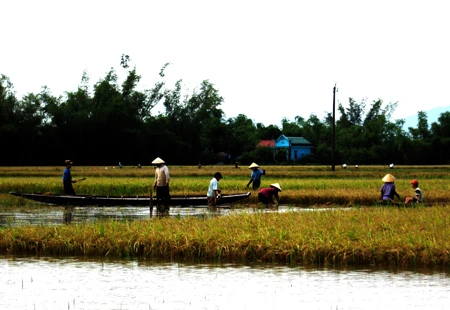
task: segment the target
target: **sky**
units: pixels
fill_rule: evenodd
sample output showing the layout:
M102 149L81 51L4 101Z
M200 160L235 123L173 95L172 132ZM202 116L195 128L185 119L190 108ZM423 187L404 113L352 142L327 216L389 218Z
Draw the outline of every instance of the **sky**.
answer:
M180 0L148 1L84 0L73 1L49 0L0 0L0 19L2 26L0 49L0 73L10 78L19 99L26 93L39 93L42 86L47 86L54 96L64 95L66 91L77 91L84 71L90 76L90 86L104 78L111 68L115 69L121 82L128 72L119 65L122 53L131 57L130 65L142 76L138 89L148 89L161 80L166 81L168 88L173 89L175 81L183 79L183 92L189 95L198 88L203 80L209 80L224 99L221 107L227 119L243 114L256 123L280 126L283 117L294 122L296 115L308 119L310 115L316 115L321 119L333 110L333 87L337 85L336 102L347 108L350 96L358 102L366 100L368 107L375 100L381 99L386 103L399 103L392 118L400 119L437 107L450 106L448 91L450 83L449 2L445 0L416 1L388 0L367 1L355 0L333 0L313 1L295 0L259 1L249 0ZM163 80L158 74L164 63L169 63ZM153 114L164 112L161 107L155 107Z

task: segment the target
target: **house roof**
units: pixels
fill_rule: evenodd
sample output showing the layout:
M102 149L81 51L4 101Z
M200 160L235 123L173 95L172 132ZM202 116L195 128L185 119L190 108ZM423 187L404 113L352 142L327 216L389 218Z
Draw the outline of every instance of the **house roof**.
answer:
M257 145L257 147L275 147L275 141L273 140L261 140Z
M290 140L292 145L311 145L311 143L309 141L302 137L285 137Z

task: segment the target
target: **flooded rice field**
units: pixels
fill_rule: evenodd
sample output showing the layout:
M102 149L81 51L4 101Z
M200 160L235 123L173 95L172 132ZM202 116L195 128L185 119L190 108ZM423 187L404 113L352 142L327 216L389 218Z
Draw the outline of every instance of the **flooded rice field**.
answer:
M225 265L191 264L172 262L85 260L74 258L24 258L0 256L0 309L267 309L447 309L450 304L450 274L435 271L407 270L336 269L292 267L273 265Z
M378 269L289 267L284 265L201 264L172 261L125 260L65 258L0 256L0 309L221 309L405 309L447 309L450 304L450 273L446 270L417 269L413 270L395 269ZM37 207L2 211L0 215L0 226L4 227L32 225L65 225L68 211L61 207ZM149 208L127 207L89 207L81 207L70 210L71 221L76 223L93 222L105 219L115 219L119 221L141 219L150 217ZM169 215L174 217L195 216L207 217L247 212L302 212L327 210L318 208L296 208L281 206L278 210L224 209L212 212L204 208L181 208L171 207Z

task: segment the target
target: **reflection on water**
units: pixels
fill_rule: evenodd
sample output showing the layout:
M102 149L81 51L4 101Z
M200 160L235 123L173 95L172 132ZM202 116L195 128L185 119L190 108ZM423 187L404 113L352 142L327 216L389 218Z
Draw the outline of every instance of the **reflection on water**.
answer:
M298 267L294 268L279 266L207 265L171 263L111 261L99 261L72 259L32 258L16 258L0 257L0 309L7 309L341 309L446 309L450 302L450 279L448 274L440 272L360 270L312 269Z
M31 210L26 210L4 211L0 212L0 227L6 227L30 225L64 225L69 217L72 223L93 222L104 219L129 220L144 219L150 217L150 211L148 207L75 207L70 210L66 210L62 207L38 207ZM241 209L219 208L215 211L210 211L205 208L196 208L192 207L188 208L170 207L169 216L176 217L184 217L189 216L206 217L240 213L246 213L263 212L267 213L272 212L307 211L313 209L296 208L281 206L278 210L273 210L267 209L257 210L250 208ZM153 217L157 215L154 207Z

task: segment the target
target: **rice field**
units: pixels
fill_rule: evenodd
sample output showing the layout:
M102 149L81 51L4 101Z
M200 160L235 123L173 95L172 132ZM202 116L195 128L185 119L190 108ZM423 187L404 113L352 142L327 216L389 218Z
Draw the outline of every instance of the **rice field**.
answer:
M166 218L127 222L107 221L95 224L52 226L35 226L0 229L0 253L16 255L105 257L128 259L162 259L203 262L266 263L280 263L294 265L370 266L425 267L450 268L450 208L367 208L344 210L333 210L302 213L294 212L275 214L259 213L207 218Z
M0 253L16 255L84 256L135 259L155 258L181 260L235 262L266 262L309 265L372 266L426 266L446 269L450 267L450 231L449 166L397 167L391 171L388 167L377 166L342 169L338 166L333 173L329 167L265 166L267 175L262 178L262 187L276 182L281 184L280 203L294 207L310 207L312 212L257 213L203 218L154 218L129 222L109 220L93 224L81 224L57 226L31 226L0 228ZM86 181L73 185L78 194L141 195L148 193L154 175L153 167L125 167L121 169L109 167L74 167L72 173L74 179L86 177ZM10 195L9 191L62 193L61 177L63 169L59 167L0 167L0 210L15 208L35 209L38 205ZM250 177L250 170L245 167L238 169L228 166L185 167L169 166L171 174L171 194L206 194L207 187L214 172L219 171L225 176L219 183L224 194L250 191L246 186ZM388 172L396 177L397 190L402 198L412 194L411 179L418 179L426 201L436 205L411 208L383 207L375 206L382 183L381 178ZM243 205L257 205L256 192Z
M262 177L261 187L266 187L273 183L280 183L283 190L280 194L280 204L302 206L325 205L352 206L372 205L379 199L382 176L391 172L396 178L396 188L402 199L413 194L410 182L413 178L419 180L419 186L423 191L427 204L441 204L449 202L448 195L450 188L450 166L404 166L391 169L386 166L373 166L343 169L337 166L334 172L327 166L264 166L267 175ZM78 167L74 166L71 171L74 179L85 177L85 181L73 185L78 194L101 195L148 195L154 178L154 167L125 167L121 169L117 167ZM246 167L234 168L234 166L204 166L200 169L196 166L169 166L171 175L170 189L172 195L206 195L209 182L216 171L220 171L224 177L220 182L220 187L223 193L231 194L252 191L246 185L250 178L251 171ZM0 197L3 204L9 191L44 193L62 193L62 167L0 167ZM245 204L257 204L257 196L254 192Z

